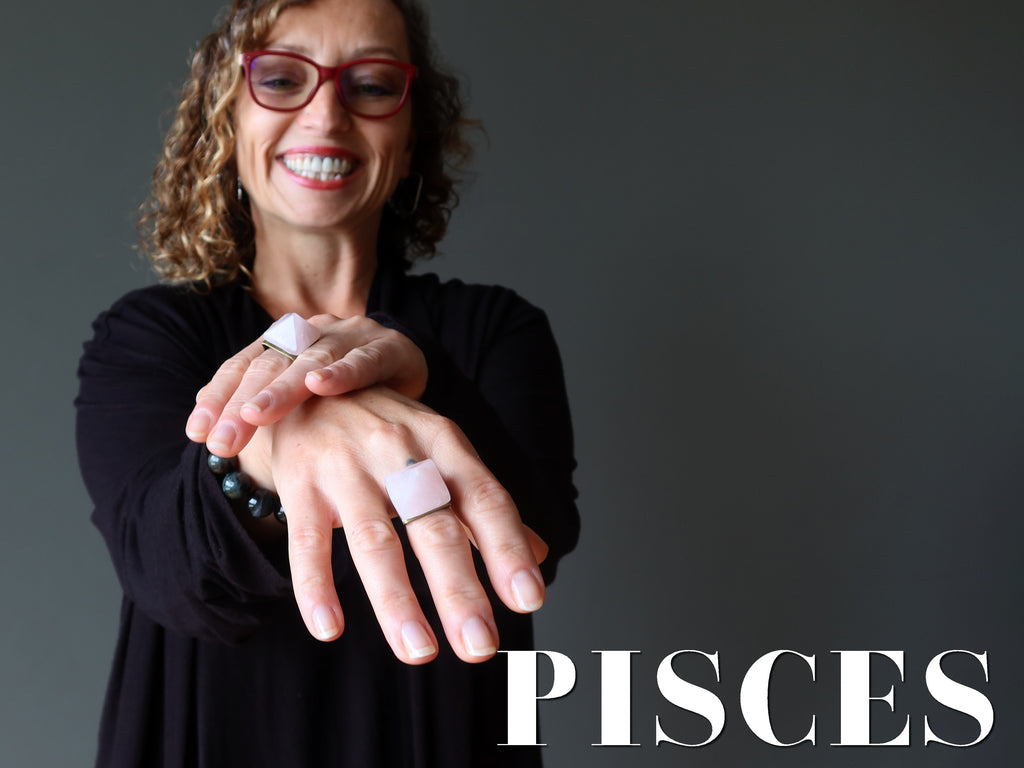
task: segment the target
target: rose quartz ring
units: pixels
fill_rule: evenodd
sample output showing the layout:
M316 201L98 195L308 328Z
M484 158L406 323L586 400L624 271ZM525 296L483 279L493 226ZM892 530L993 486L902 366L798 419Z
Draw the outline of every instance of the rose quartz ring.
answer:
M402 522L407 524L411 521L450 506L451 502L451 495L438 469L432 460L426 459L387 476L384 481L387 493Z
M297 314L288 312L271 325L263 335L262 344L265 349L271 349L280 353L292 360L318 340L321 334L319 329Z

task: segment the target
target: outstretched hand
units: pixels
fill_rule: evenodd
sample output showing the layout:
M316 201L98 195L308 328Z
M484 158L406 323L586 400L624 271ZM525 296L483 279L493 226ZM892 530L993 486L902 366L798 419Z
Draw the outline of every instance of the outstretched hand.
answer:
M384 477L406 467L408 461L432 457L452 494L452 506L409 522L405 530L424 574L449 643L461 660L481 662L496 653L498 636L492 609L474 566L470 545L479 548L492 586L503 603L518 613L532 612L542 605L546 591L538 565L548 553L545 543L521 521L512 498L480 460L462 431L452 422L419 403L380 385L338 397L308 399L278 422L259 431L273 440L269 453L270 472L287 513L289 558L296 601L309 631L320 640L333 640L343 632L344 621L331 570L332 529L343 526L351 555L385 637L398 658L410 664L427 662L437 654L438 643L409 582L402 545L391 519L394 514L384 491Z

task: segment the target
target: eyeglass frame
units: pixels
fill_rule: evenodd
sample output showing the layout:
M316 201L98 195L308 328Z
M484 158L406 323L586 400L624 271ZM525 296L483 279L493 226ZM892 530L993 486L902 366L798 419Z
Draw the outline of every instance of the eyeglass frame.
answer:
M262 108L278 112L292 112L302 109L312 102L322 85L328 80L333 80L338 97L345 109L352 114L367 119L384 119L394 116L403 108L408 98L413 82L418 74L418 68L414 65L390 58L360 58L332 67L324 66L303 55L290 51L265 49L255 51L243 52L240 58L249 92L255 103ZM263 104L256 96L251 79L251 64L257 58L265 55L281 56L298 60L313 66L318 74L318 81L304 102L294 107L274 107ZM405 73L405 87L397 106L393 111L379 115L368 115L352 109L343 93L340 78L341 73L355 65L375 63L389 64L401 68Z

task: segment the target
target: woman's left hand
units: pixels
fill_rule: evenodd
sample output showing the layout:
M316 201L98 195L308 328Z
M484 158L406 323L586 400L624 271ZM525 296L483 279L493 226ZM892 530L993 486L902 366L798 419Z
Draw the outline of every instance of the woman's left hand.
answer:
M376 384L382 384L414 400L422 395L426 387L428 372L425 358L418 346L403 334L362 316L343 319L324 313L308 320L322 331L319 339L292 361L277 351L263 348L260 338L221 365L214 377L197 393L196 404L186 423L186 433L193 441L206 443L214 453L224 456L236 455L249 441L257 427L275 423L312 395L336 395L354 391Z

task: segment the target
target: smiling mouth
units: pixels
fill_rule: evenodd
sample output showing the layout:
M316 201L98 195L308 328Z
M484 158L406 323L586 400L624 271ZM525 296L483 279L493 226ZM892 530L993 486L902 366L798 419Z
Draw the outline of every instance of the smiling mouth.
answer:
M352 174L356 166L354 159L331 156L324 156L308 154L288 155L283 158L284 165L293 173L304 178L320 181L330 181L343 179Z

